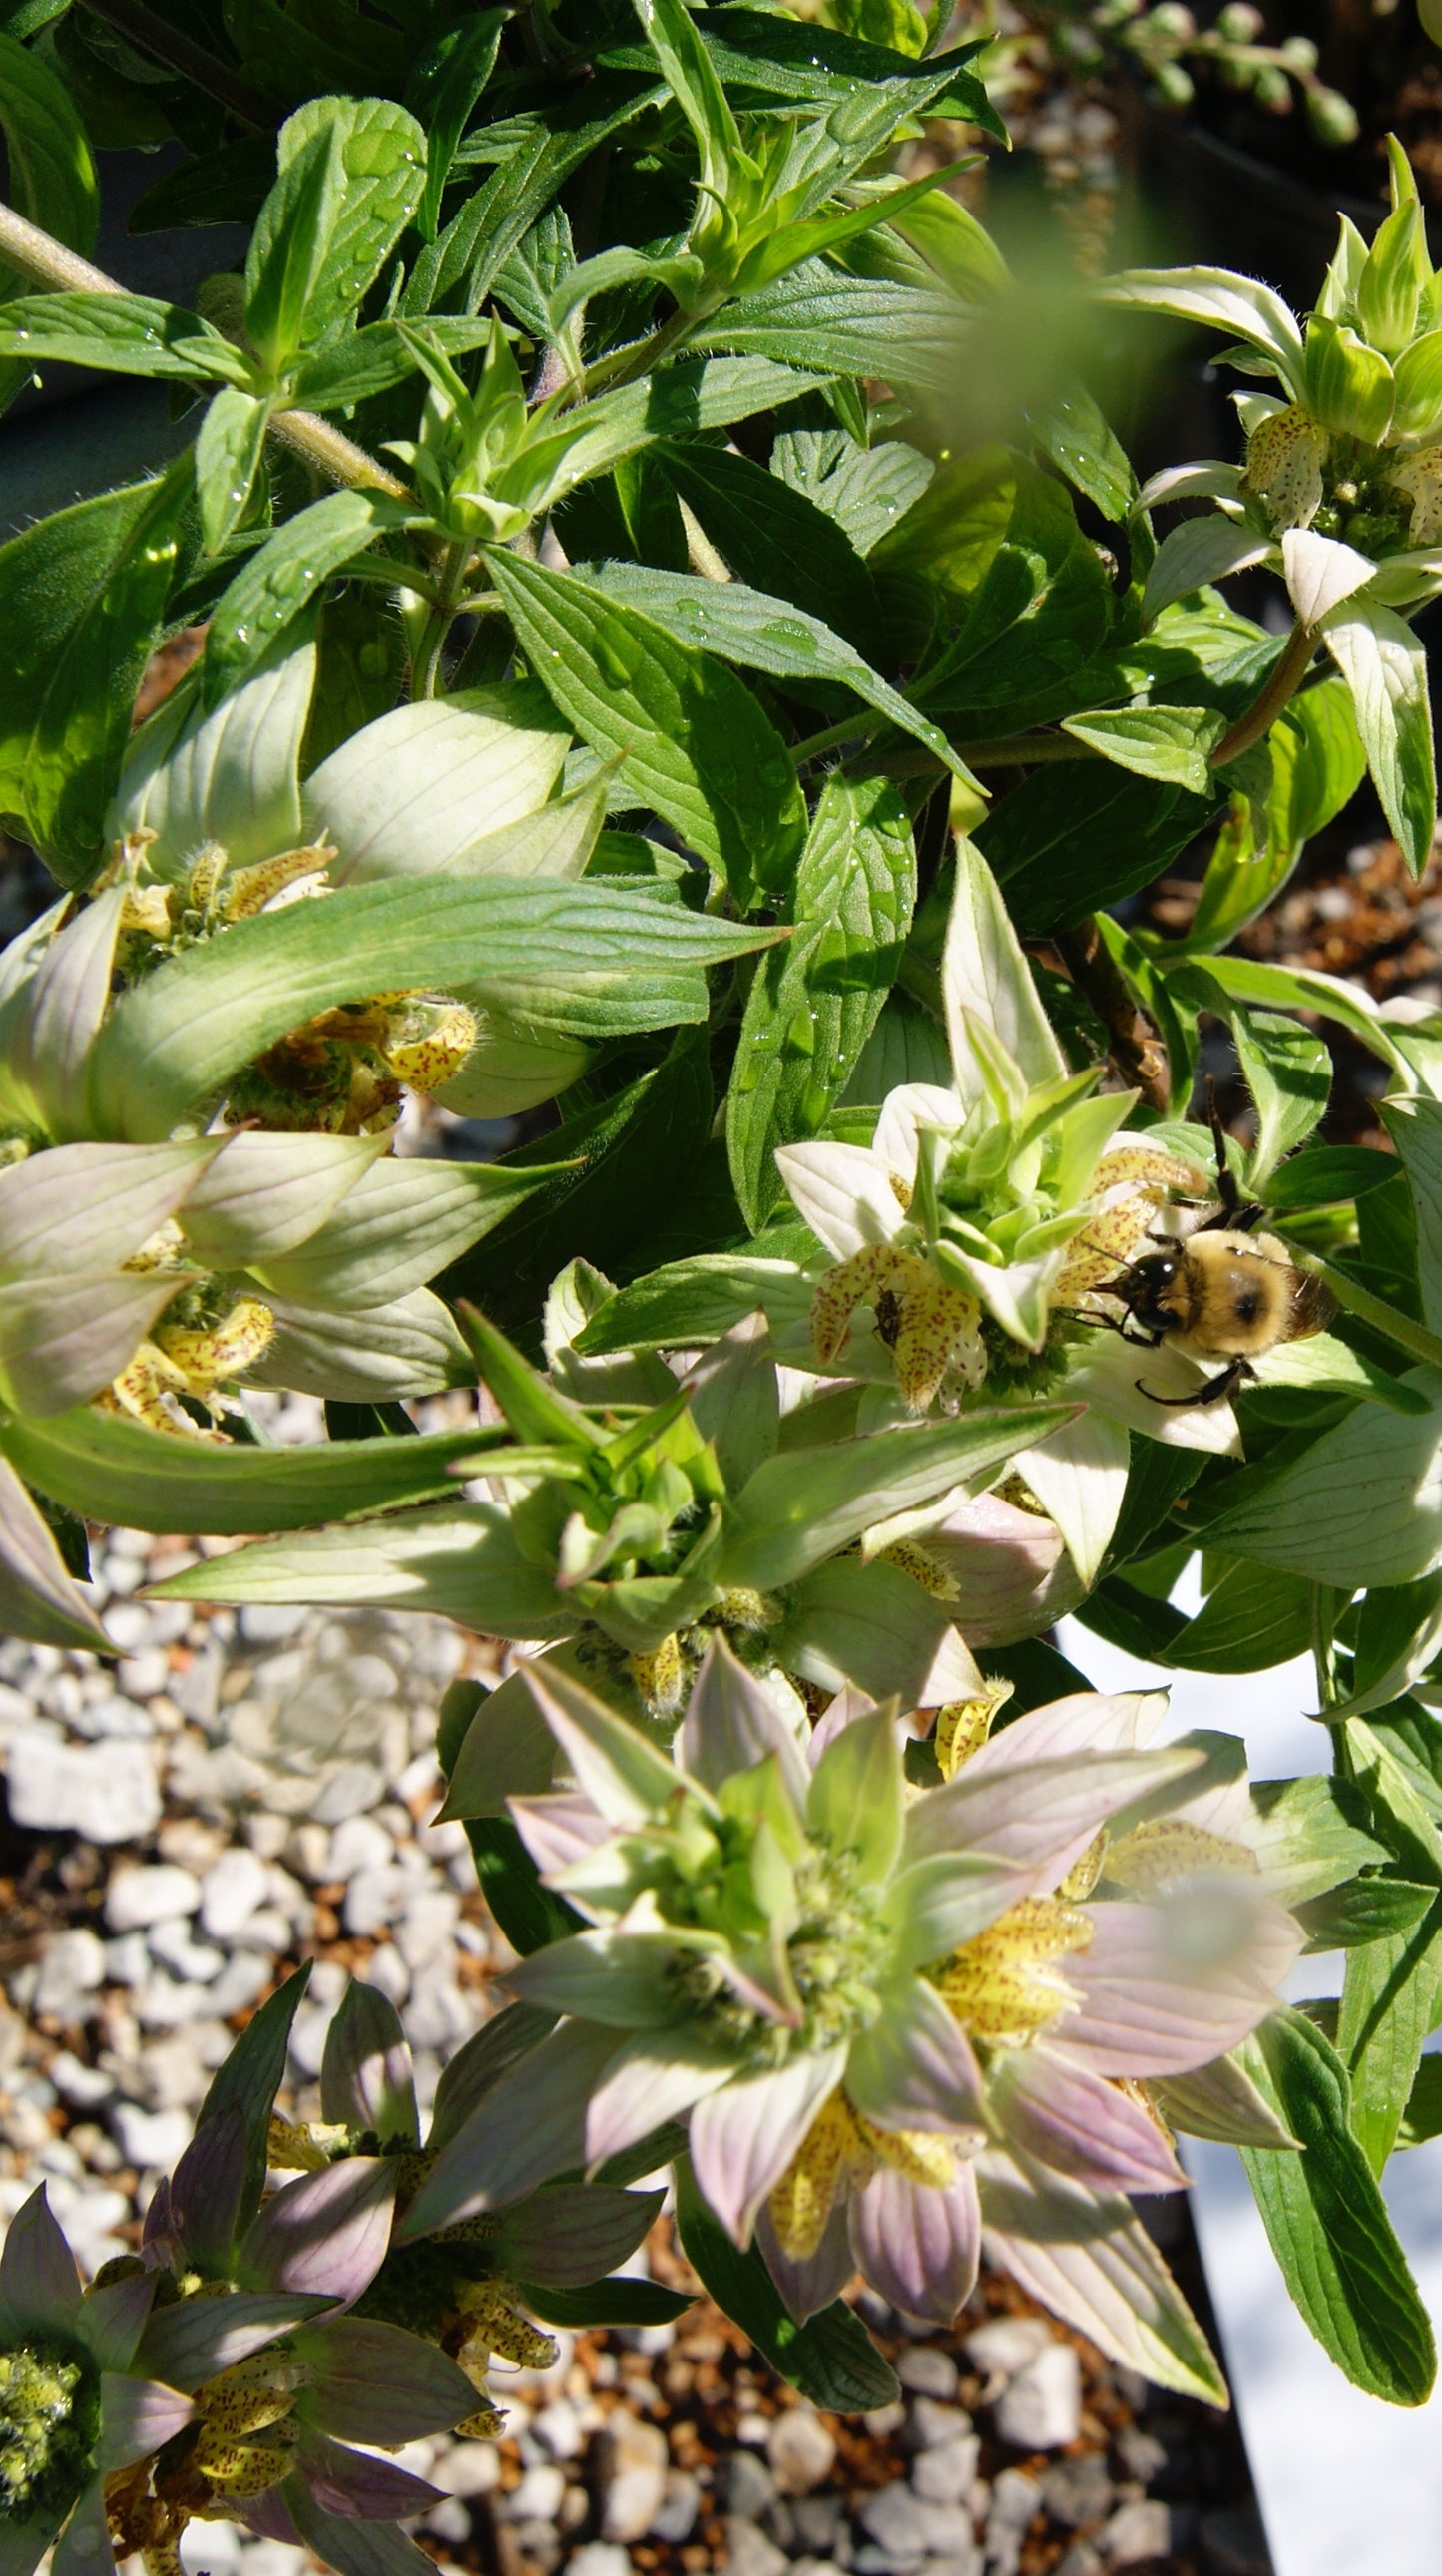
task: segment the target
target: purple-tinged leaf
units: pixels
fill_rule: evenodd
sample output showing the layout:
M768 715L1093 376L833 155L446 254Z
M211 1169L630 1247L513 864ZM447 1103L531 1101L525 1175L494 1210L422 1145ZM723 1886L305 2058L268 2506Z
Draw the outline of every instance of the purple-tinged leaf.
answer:
M356 2156L303 2176L283 2186L262 2209L247 2231L237 2257L237 2275L247 2286L285 2292L323 2294L349 2306L373 2280L389 2246L399 2161Z
M446 2145L396 2229L398 2243L410 2242L465 2216L508 2205L539 2184L584 2161L586 2097L615 2050L615 2034L583 2023L565 2022L505 2071Z
M652 1933L589 1931L549 1943L507 1972L506 1985L522 1999L555 2013L568 2013L617 2029L660 2029L674 2019L676 2009L675 1968L678 1955L689 1948L721 1947L705 1937L691 1941L665 1929Z
M198 2114L197 2127L202 2127L234 2103L240 2107L245 2123L247 2151L240 2224L247 2223L258 2209L267 2171L269 2124L276 2093L284 2074L291 2027L309 1982L308 1962L259 2008L213 2078Z
M148 2314L156 2284L155 2274L146 2270L88 2290L83 2297L79 2323L85 2343L103 2372L128 2369Z
M941 2189L914 2183L894 2168L882 2167L850 2204L849 2229L854 2260L872 2286L902 2312L938 2324L949 2324L976 2284L981 2237L976 2178L971 2164L962 2164L952 2185Z
M583 2286L615 2270L639 2245L663 2205L664 2192L635 2192L594 2184L550 2186L503 2214L495 2241L498 2259L508 2273L551 2286Z
M203 2121L170 2176L165 2221L183 2263L207 2278L229 2279L240 2225L248 2155L245 2117L239 2105L232 2102L213 2118Z
M297 2471L317 2505L325 2512L367 2520L395 2520L422 2512L440 2500L441 2490L393 2464L365 2452L350 2449L318 2432L308 2431L302 2435L297 2454Z
M641 1824L673 1797L678 1784L674 1767L625 1719L617 1715L553 1663L527 1665L524 1675L580 1786L612 1826L624 1828Z
M0 1456L0 1627L8 1634L43 1644L114 1651L95 1613L70 1576L50 1531L23 1482L5 1458Z
M677 1759L687 1775L715 1794L728 1780L774 1753L780 1761L783 1780L797 1808L804 1809L807 1791L807 1766L804 1751L783 1713L761 1682L745 1668L718 1630L707 1650L691 1692L677 1745Z
M194 2409L189 2398L157 2382L105 2372L101 2381L101 2419L99 2461L106 2473L130 2467L158 2449L193 2419Z
M1169 1900L1148 1906L1109 1901L1088 1909L1093 1926L1092 1946L1068 1957L1067 1974L1082 2003L1059 2031L1069 2053L1103 2076L1175 2075L1204 2065L1239 2044L1276 2007L1278 1987L1301 1949L1301 1933L1291 1917L1256 1892L1255 1881L1228 1877L1185 1889Z
M846 2051L841 2047L798 2056L775 2071L744 2077L709 2095L693 2112L690 2127L691 2158L698 2185L708 2203L738 2246L749 2242L757 2210L781 2178L807 2136L815 2116L840 2082L846 2065Z
M1010 1861L1032 1873L1035 1888L1050 1871L1061 1876L1112 1813L1131 1805L1141 1794L1200 1769L1202 1756L1190 1751L1169 1749L1153 1753L1082 1754L975 1771L980 1754L943 1787L914 1802L906 1818L905 1851L909 1861L948 1851L974 1852Z
M409 2049L394 2004L375 1987L353 1977L327 2030L321 2069L321 2106L324 2120L375 2133L383 2143L394 2138L419 2145L419 2122Z
M767 2206L762 2206L756 2221L756 2239L772 2279L792 2317L800 2324L829 2305L845 2290L857 2267L851 2247L847 2207L844 2199L833 2208L816 2250L808 2257L792 2257L782 2250Z
M294 2339L299 2358L318 2367L322 2376L296 2400L296 2417L337 2440L389 2447L451 2428L476 2410L475 2387L454 2361L437 2347L394 2325L347 2314L299 2330Z
M48 2204L46 2187L42 2184L23 2204L10 2223L0 2255L0 2312L7 2324L64 2326L78 2321L81 2299L81 2283L75 2257Z
M970 2043L939 1994L919 1978L911 1977L888 1984L883 1996L883 2009L873 2025L852 2042L846 2063L846 2091L857 2112L882 2127L968 2134L979 2144L988 2127L985 2088Z
M507 2068L539 2044L555 2026L555 2016L548 2012L517 2003L501 2011L468 2041L442 2070L436 2090L428 2141L433 2156L446 2146Z
M582 1860L609 1839L609 1827L591 1801L576 1791L514 1797L508 1803L522 1841L540 1873L548 1882L574 1862Z
M992 2101L1001 2134L1042 2165L1072 2177L1099 2191L1157 2193L1185 2188L1187 2179L1159 2125L1128 2095L1067 2055L1063 2022L1061 2045L1013 2052L992 2071Z
M698 2102L737 2073L736 2056L708 2042L680 2024L667 2034L638 2033L617 2048L594 2085L586 2115L585 2162L590 2171L633 2144L652 2135L658 2125L681 2118Z
M107 2519L103 2482L99 2477L83 2492L56 2546L51 2564L53 2576L109 2576L114 2564Z
M1224 2056L1187 2074L1160 2081L1153 2087L1161 2113L1172 2127L1197 2137L1253 2148L1296 2151L1300 2142L1292 2138L1247 2071L1232 2056Z
M391 2522L367 2520L329 2512L314 2501L299 2475L285 2481L285 2503L301 2538L319 2558L339 2576L432 2576L434 2562Z
M313 2296L284 2296L241 2291L227 2296L196 2296L152 2312L137 2348L136 2362L143 2371L177 2389L193 2391L210 2378L245 2359L332 2304L329 2299Z

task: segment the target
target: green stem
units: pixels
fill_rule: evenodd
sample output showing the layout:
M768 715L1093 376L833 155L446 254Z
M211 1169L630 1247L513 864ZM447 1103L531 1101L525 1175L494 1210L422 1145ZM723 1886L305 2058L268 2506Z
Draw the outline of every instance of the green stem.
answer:
M1322 1280L1344 1308L1372 1326L1420 1362L1442 1368L1442 1339L1389 1303L1377 1297L1348 1274L1335 1267L1322 1256L1296 1249L1293 1256L1297 1267Z
M457 603L463 591L470 566L470 545L462 540L448 549L440 569L439 598L432 594L433 604L416 658L411 691L412 701L436 697L445 642L458 610Z
M167 24L141 0L82 0L82 5L107 22L154 59L177 72L259 132L273 131L287 115L285 106L252 87L207 50Z
M377 489L406 502L414 497L408 487L359 446L319 416L301 408L274 412L269 423L269 435L299 453L331 482L351 487ZM128 291L109 275L73 253L7 205L0 203L0 259L48 291L119 295Z
M790 747L789 756L794 767L798 770L813 758L844 743L875 731L875 722L859 713Z
M620 350L604 354L587 369L576 389L577 398L588 398L600 389L612 390L648 373L708 317L704 314L677 312L647 337Z
M1299 619L1293 628L1284 651L1251 708L1223 736L1210 755L1209 766L1215 770L1225 766L1258 742L1297 692L1314 656L1317 641L1316 632Z

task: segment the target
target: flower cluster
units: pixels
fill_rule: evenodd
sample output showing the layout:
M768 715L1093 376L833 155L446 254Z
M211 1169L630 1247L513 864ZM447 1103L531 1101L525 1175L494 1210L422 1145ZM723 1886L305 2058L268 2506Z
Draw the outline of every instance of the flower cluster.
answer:
M777 2285L798 2319L830 2303L857 2269L905 2312L948 2322L972 2288L982 2241L1040 2296L1126 2358L1195 2331L1126 2212L1123 2194L1181 2185L1167 2120L1214 2095L1253 2142L1282 2143L1265 2107L1229 2055L1269 2013L1300 1940L1254 1850L1245 1786L1218 1774L1215 1741L1149 1747L1161 1706L1133 1696L1061 1700L991 1731L1004 1689L948 1706L937 1720L927 1782L911 1781L897 1709L843 1693L814 1730L764 1689L718 1637L706 1653L670 1759L554 1666L527 1675L574 1785L512 1799L512 1812L544 1882L572 1906L582 1927L525 1958L508 1980L519 1999L561 2018L448 2142L412 2211L431 2226L496 2210L573 2164L593 2169L669 2121L685 2120L696 2185L738 2246L758 2239ZM1098 2269L1124 2243L1134 2304L1125 2325L1097 2326Z
M449 2136L477 2112L536 2018L504 2016L451 2062L438 2093L429 2146L421 2145L408 2052L392 2006L373 1989L352 1985L329 2031L322 2074L322 2123L300 2128L273 2114L275 2083L303 1977L275 1996L217 2077L191 2144L150 2205L140 2256L117 2258L86 2291L40 2190L12 2224L0 2262L0 2539L11 2576L26 2576L59 2533L58 2566L141 2553L150 2576L178 2576L178 2542L191 2519L237 2519L259 2535L311 2548L344 2576L374 2569L374 2525L390 2526L388 2565L421 2571L427 2563L393 2527L436 2500L438 2491L376 2453L438 2431L489 2436L502 2425L485 2392L490 2356L545 2368L556 2346L531 2320L562 2288L570 2301L591 2284L598 2321L618 2292L600 2280L636 2247L661 2197L604 2184L554 2185L493 2220L394 2237ZM299 2173L264 2193L265 2171Z

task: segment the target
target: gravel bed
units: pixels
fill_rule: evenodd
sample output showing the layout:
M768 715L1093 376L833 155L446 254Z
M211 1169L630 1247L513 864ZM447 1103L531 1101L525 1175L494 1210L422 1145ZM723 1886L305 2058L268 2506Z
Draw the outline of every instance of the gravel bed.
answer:
M133 2245L155 2181L184 2148L210 2073L276 1980L310 1958L311 1990L295 2022L287 2108L314 2117L324 2030L353 1971L403 2006L424 2110L444 2062L486 2016L511 1953L485 1913L461 1826L435 1825L434 1706L457 1671L495 1669L495 1651L437 1619L268 1609L209 1613L135 1598L191 1552L121 1529L96 1548L94 1596L119 1660L0 1640L0 1754L7 1794L0 1850L0 2222L40 2179L87 2268ZM508 2424L502 2442L412 2444L401 2458L447 2492L416 2535L438 2562L489 2576L784 2576L1097 2576L1122 2567L1185 2576L1268 2576L1242 2446L1225 2417L1158 2394L1035 2314L1008 2282L988 2276L952 2335L914 2338L875 2300L865 2313L901 2371L903 2401L864 2420L821 2417L776 2382L732 2324L702 2301L671 2328L562 2337L553 2371L492 2375ZM218 2525L193 2525L183 2553L194 2576L299 2576L304 2555ZM305 1400L271 1401L268 1435L293 1440L319 1429ZM690 2287L663 2217L644 2252L658 2278ZM1167 2211L1190 2295L1204 2300L1184 2214Z

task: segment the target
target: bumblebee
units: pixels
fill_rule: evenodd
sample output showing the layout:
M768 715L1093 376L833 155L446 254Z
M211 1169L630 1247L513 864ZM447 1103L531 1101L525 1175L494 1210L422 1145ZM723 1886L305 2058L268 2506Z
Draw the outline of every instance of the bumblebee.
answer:
M1244 1205L1226 1158L1224 1136L1214 1102L1208 1103L1218 1162L1218 1213L1182 1238L1150 1238L1166 1247L1142 1256L1092 1293L1115 1298L1126 1311L1113 1328L1124 1339L1155 1348L1167 1342L1202 1360L1221 1359L1226 1364L1192 1395L1160 1397L1139 1378L1137 1389L1158 1404L1201 1405L1228 1400L1244 1381L1257 1375L1253 1362L1277 1345L1324 1331L1336 1311L1336 1300L1323 1282L1297 1269L1281 1239L1256 1230L1266 1211L1259 1205Z

